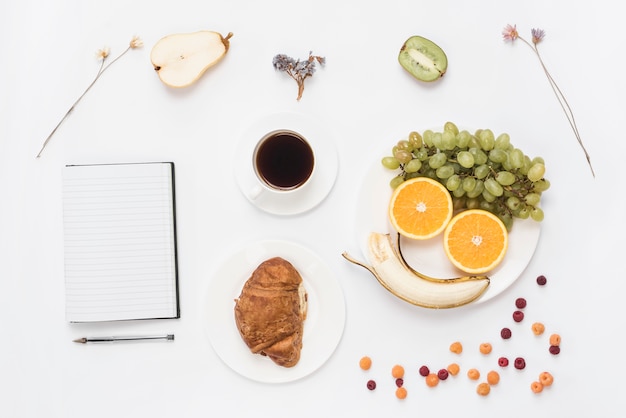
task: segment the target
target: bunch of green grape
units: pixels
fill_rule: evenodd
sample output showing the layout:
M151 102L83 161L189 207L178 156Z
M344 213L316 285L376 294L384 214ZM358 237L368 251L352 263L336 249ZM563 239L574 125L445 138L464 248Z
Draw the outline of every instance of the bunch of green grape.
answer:
M426 129L422 134L415 131L409 133L408 139L400 140L392 149L392 155L381 158L383 166L391 170L401 170L389 183L393 189L406 180L416 177L429 177L442 183L450 192L455 210L470 209L483 209L493 213L501 219L509 231L512 226L514 218L543 221L544 213L540 206L541 194L549 188L550 182L544 178L545 164L541 157L531 158L512 145L508 133L503 133L497 136L489 129L478 129L473 134L465 130L460 130L453 122L446 122L441 133Z

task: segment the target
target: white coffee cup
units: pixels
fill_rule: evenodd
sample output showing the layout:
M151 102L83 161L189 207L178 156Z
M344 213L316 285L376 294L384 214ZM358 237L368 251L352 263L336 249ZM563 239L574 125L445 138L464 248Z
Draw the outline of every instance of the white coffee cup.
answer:
M254 149L252 161L254 171L258 180L257 184L249 191L248 196L253 200L268 192L277 195L288 194L303 190L312 180L315 169L315 153L308 141L300 134L292 130L286 129L277 129L266 134L259 140Z

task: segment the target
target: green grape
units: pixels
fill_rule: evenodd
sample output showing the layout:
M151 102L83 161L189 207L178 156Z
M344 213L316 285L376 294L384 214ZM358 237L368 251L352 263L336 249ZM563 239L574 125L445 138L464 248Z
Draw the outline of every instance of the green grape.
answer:
M511 163L510 158L509 156L507 159L507 160L501 163L501 168L508 171L514 171L515 169Z
M408 140L399 140L396 145L397 149L402 150L406 150L410 152L413 150L411 149L413 149Z
M484 190L484 182L481 180L476 180L474 189L466 193L468 197L473 198L475 198L481 196L481 195Z
M489 166L485 164L482 164L475 167L474 172L474 176L478 179L483 179L489 174L490 170Z
M482 209L490 212L494 212L496 207L494 203L485 200L481 200L479 204L480 209Z
M473 177L465 177L462 182L462 188L467 192L469 192L475 189L476 183L476 179Z
M428 165L423 165L423 166L420 172L424 177L428 177L432 179L437 179L436 176L435 169L430 168Z
M436 169L436 174L439 179L446 179L453 175L454 173L454 169L452 165L450 164L446 164Z
M508 160L512 168L517 169L521 168L523 166L524 162L524 155L522 151L518 149L513 149L509 154L509 160Z
M413 157L411 153L409 151L405 150L398 149L395 151L393 156L397 159L400 164L405 164L409 162Z
M424 161L427 159L428 159L428 150L427 152L426 148L422 147L416 152L414 152L415 157L421 161L423 162Z
M498 149L506 151L509 148L510 144L510 138L509 134L505 133L502 133L496 138L495 143L495 149Z
M467 145L467 148L475 148L480 149L481 147L481 145L476 135L471 135L470 139Z
M463 187L459 187L452 191L453 197L459 198L463 197L466 193Z
M479 141L481 145L482 150L487 151L489 151L493 149L495 145L495 139L494 135L492 131L488 129L483 129L485 130L481 130L478 136Z
M494 202L497 198L487 190L485 189L484 189L481 194L483 198L485 201L490 203Z
M523 164L519 169L519 171L522 175L526 176L532 164L531 159L527 156L525 154Z
M460 165L461 167L465 168L469 168L473 167L475 162L474 157L469 151L462 151L458 152L457 157L457 161Z
M509 232L510 231L513 225L513 219L511 215L505 212L497 215L499 219L503 222L503 223Z
M531 160L532 164L539 163L545 165L545 162L543 158L541 157L536 157Z
M381 161L383 166L386 168L393 170L398 169L400 165L400 163L395 157L389 156L385 156L387 157L383 157Z
M447 178L446 183L446 188L450 191L454 191L460 187L461 183L461 179L459 175L458 174L454 174Z
M467 131L463 130L456 135L456 145L460 148L467 148L471 138L471 134Z
M436 169L444 165L447 161L447 157L445 153L441 152L435 154L430 157L428 163L431 168Z
M469 152L474 156L475 164L479 165L487 163L488 159L487 155L484 151L477 147L471 147L470 149L469 147Z
M535 162L530 168L527 175L528 179L533 182L536 182L542 179L545 173L545 166L544 164L539 162Z
M455 148L456 144L456 135L452 132L448 131L444 131L442 134L442 149L445 150L451 150Z
M405 173L414 173L418 171L419 171L422 166L422 162L419 159L415 158L405 164L404 169Z
M504 192L503 186L499 184L495 179L490 177L484 181L484 187L492 194L497 197L502 196Z
M517 180L515 175L512 173L508 171L500 171L496 174L495 179L500 185L505 186L509 186L513 184Z
M410 132L408 141L413 147L413 149L418 149L422 147L423 145L423 141L422 137L418 132L414 131Z
M530 212L530 216L534 221L541 222L544 218L544 213L542 209L538 207L533 207Z
M422 134L422 138L424 143L429 147L433 146L432 137L433 139L434 132L431 130L425 130Z
M480 206L480 199L473 197L475 198L468 198L466 201L466 205L467 209L478 209Z
M530 210L528 207L524 205L525 206L520 207L519 211L516 212L516 216L521 219L527 219L530 215Z
M389 183L391 188L394 189L404 182L404 178L401 176L396 176L391 179L390 183Z
M511 196L507 198L506 203L507 206L510 210L515 211L519 209L521 204L521 202L519 198L515 196Z
M541 180L534 182L533 183L533 190L538 193L541 193L549 189L550 185L549 181L545 179L541 179Z
M454 135L456 136L459 132L458 127L452 122L449 121L444 124L444 132L450 132Z
M539 204L540 200L541 197L539 193L528 193L524 198L525 203L530 206L535 206Z
M439 132L435 132L432 137L432 140L433 146L440 150L442 150L444 149L443 144L443 137L442 133Z
M508 153L507 152L503 150L498 148L495 148L490 151L489 150L488 159L491 161L497 163L502 163L506 161L508 157Z

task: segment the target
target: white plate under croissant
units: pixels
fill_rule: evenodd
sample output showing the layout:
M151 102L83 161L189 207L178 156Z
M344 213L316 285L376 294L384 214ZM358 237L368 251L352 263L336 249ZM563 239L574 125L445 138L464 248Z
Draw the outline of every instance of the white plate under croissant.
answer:
M283 241L269 240L252 243L240 249L226 259L213 274L203 297L203 306L201 322L204 326L213 348L222 361L237 373L252 380L268 383L279 383L297 380L314 372L328 360L336 348L343 333L345 321L345 303L342 289L330 270L321 258L309 249L297 244ZM243 341L236 326L234 315L234 301L239 295L244 284L258 265L265 260L277 256L281 257L291 262L301 275L308 294L308 304L307 317L304 324L303 345L299 362L293 367L287 368L276 365L268 358L251 352Z

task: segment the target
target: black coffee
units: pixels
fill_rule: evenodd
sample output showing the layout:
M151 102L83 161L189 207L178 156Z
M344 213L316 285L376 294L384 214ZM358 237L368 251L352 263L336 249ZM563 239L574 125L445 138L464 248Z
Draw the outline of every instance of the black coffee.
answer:
M270 134L260 143L256 152L255 161L258 174L266 183L272 187L280 189L294 189L306 182L312 173L314 164L314 154L309 144L301 137L294 132L286 131L279 131Z

